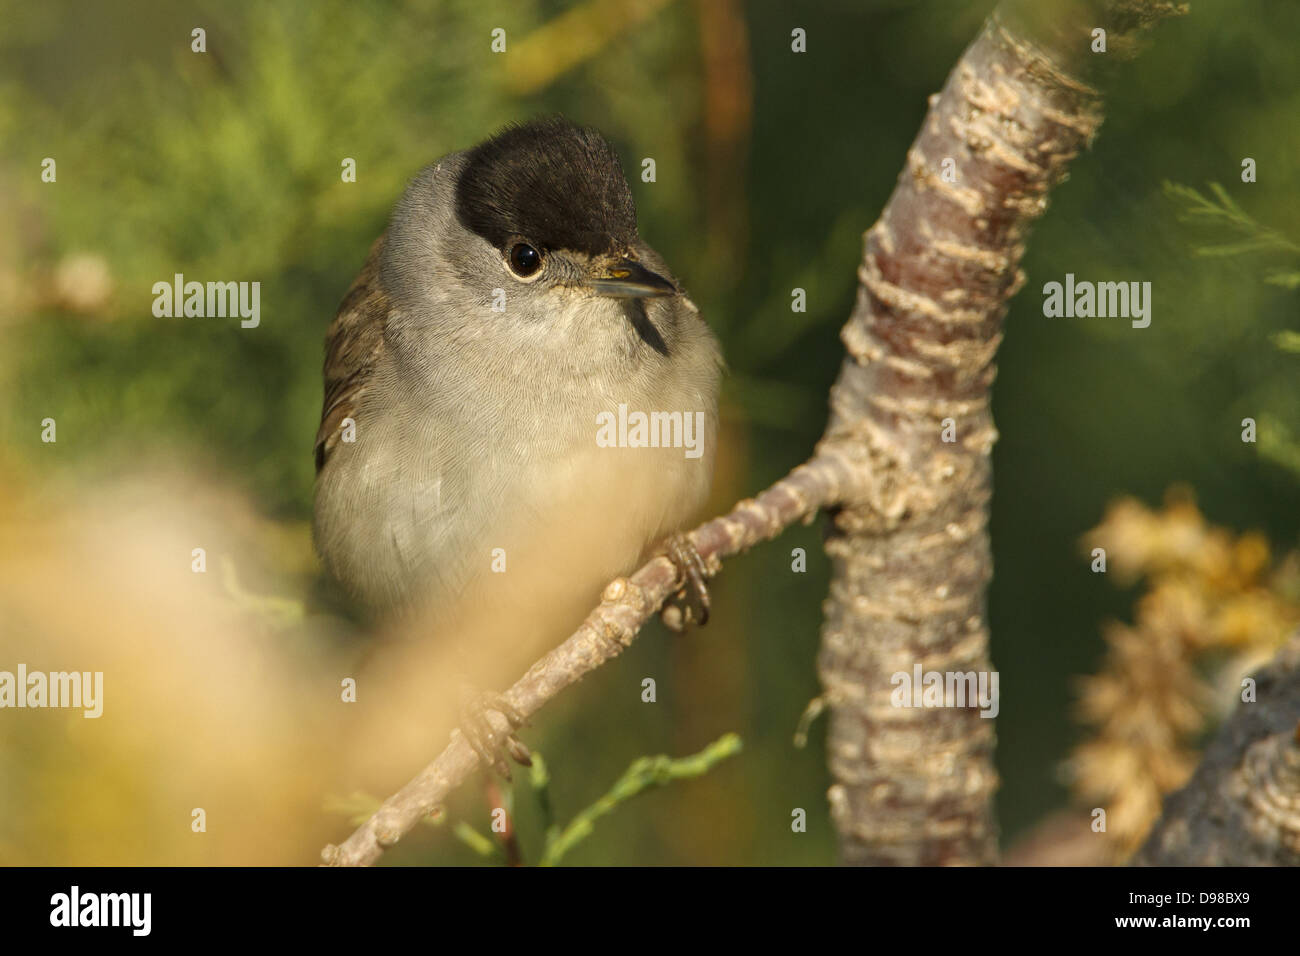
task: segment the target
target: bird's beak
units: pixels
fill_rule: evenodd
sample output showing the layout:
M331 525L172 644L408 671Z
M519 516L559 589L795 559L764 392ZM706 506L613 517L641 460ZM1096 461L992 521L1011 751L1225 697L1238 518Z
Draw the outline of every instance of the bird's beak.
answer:
M617 298L637 298L669 296L679 294L679 289L670 281L630 259L623 259L589 280L589 286L600 295Z

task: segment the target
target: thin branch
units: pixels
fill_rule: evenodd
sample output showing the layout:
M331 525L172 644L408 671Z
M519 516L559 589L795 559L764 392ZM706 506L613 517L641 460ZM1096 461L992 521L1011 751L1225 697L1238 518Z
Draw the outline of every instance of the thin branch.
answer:
M538 662L502 696L525 718L533 715L558 693L619 654L634 641L640 629L681 585L676 567L662 555L653 559L628 578L617 578L606 587L601 603L574 634ZM722 560L772 538L797 521L811 518L822 508L852 499L858 490L854 477L861 473L850 448L822 444L814 457L755 498L740 501L728 514L701 525L688 535L713 575L720 569ZM326 866L371 866L472 773L481 760L462 735L457 732L442 753L392 797L342 844L325 846L321 855ZM492 712L488 717L501 734L508 730L504 716Z
M633 32L671 0L590 0L586 3L572 7L531 32L510 49L514 51L506 60L505 83L512 93L523 96L532 95L549 86L561 76L593 58L619 37Z
M507 866L516 867L523 865L522 853L514 823L512 807L507 807L507 803L513 802L505 797L499 782L495 776L489 776L485 786L485 796L489 815L494 814L498 809L505 811L505 828L501 831L494 831Z
M565 828L549 839L540 866L554 866L571 850L594 831L595 823L622 804L650 788L664 786L674 781L702 776L720 762L740 752L743 743L735 733L727 733L696 754L681 758L672 758L666 755L637 758L602 797L575 816Z

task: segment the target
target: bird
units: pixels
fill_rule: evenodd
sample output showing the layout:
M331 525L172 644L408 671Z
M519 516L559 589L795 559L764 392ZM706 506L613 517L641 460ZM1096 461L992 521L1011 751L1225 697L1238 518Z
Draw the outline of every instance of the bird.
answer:
M432 641L450 635L480 659L529 663L546 645L571 632L608 583L657 551L668 554L697 592L698 617L708 614L700 561L681 531L706 501L712 481L718 426L718 391L724 365L718 340L665 261L639 234L634 198L615 150L601 133L554 116L508 126L473 147L449 154L427 166L410 181L326 332L323 405L315 443L314 543L326 569L354 598L380 616L419 616ZM478 721L474 749L500 769L499 745ZM496 696L490 706L518 725L518 717Z

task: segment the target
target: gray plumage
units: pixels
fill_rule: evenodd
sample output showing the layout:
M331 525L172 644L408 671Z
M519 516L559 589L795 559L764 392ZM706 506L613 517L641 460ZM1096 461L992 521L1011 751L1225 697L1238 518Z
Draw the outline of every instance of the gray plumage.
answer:
M637 234L633 201L613 150L595 133L555 120L513 128L469 151L454 153L423 170L408 187L326 335L325 401L316 442L317 482L314 534L326 568L367 604L384 609L447 605L465 599L514 602L514 612L551 599L580 606L608 579L631 569L651 545L682 526L704 502L711 480L717 424L716 399L721 360L715 338L662 260ZM597 414L617 412L621 403L633 411L704 412L703 456L688 459L681 448L598 448ZM524 246L517 258L528 266L534 249L542 264L534 275L516 275L510 256ZM493 548L505 548L508 574L492 575ZM355 441L344 441L346 420L355 422ZM504 311L492 310L504 292Z

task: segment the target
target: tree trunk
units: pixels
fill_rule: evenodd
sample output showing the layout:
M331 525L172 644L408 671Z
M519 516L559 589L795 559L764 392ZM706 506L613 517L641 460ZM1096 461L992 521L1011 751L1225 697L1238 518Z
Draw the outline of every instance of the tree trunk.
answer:
M991 674L985 592L993 571L986 523L992 491L990 453L997 436L990 412L990 392L1007 303L1025 280L1019 268L1028 227L1045 210L1047 195L1101 124L1100 96L1080 75L1090 66L1094 27L1106 28L1111 52L1132 52L1134 35L1175 8L1155 2L1042 4L1000 6L936 95L882 218L867 232L856 307L841 335L848 353L831 396L831 418L821 447L852 448L865 477L863 495L834 512L826 549L834 564L818 666L831 712L827 757L834 782L828 795L844 861L853 864L987 864L996 859L994 724L977 706L894 706L895 674Z

